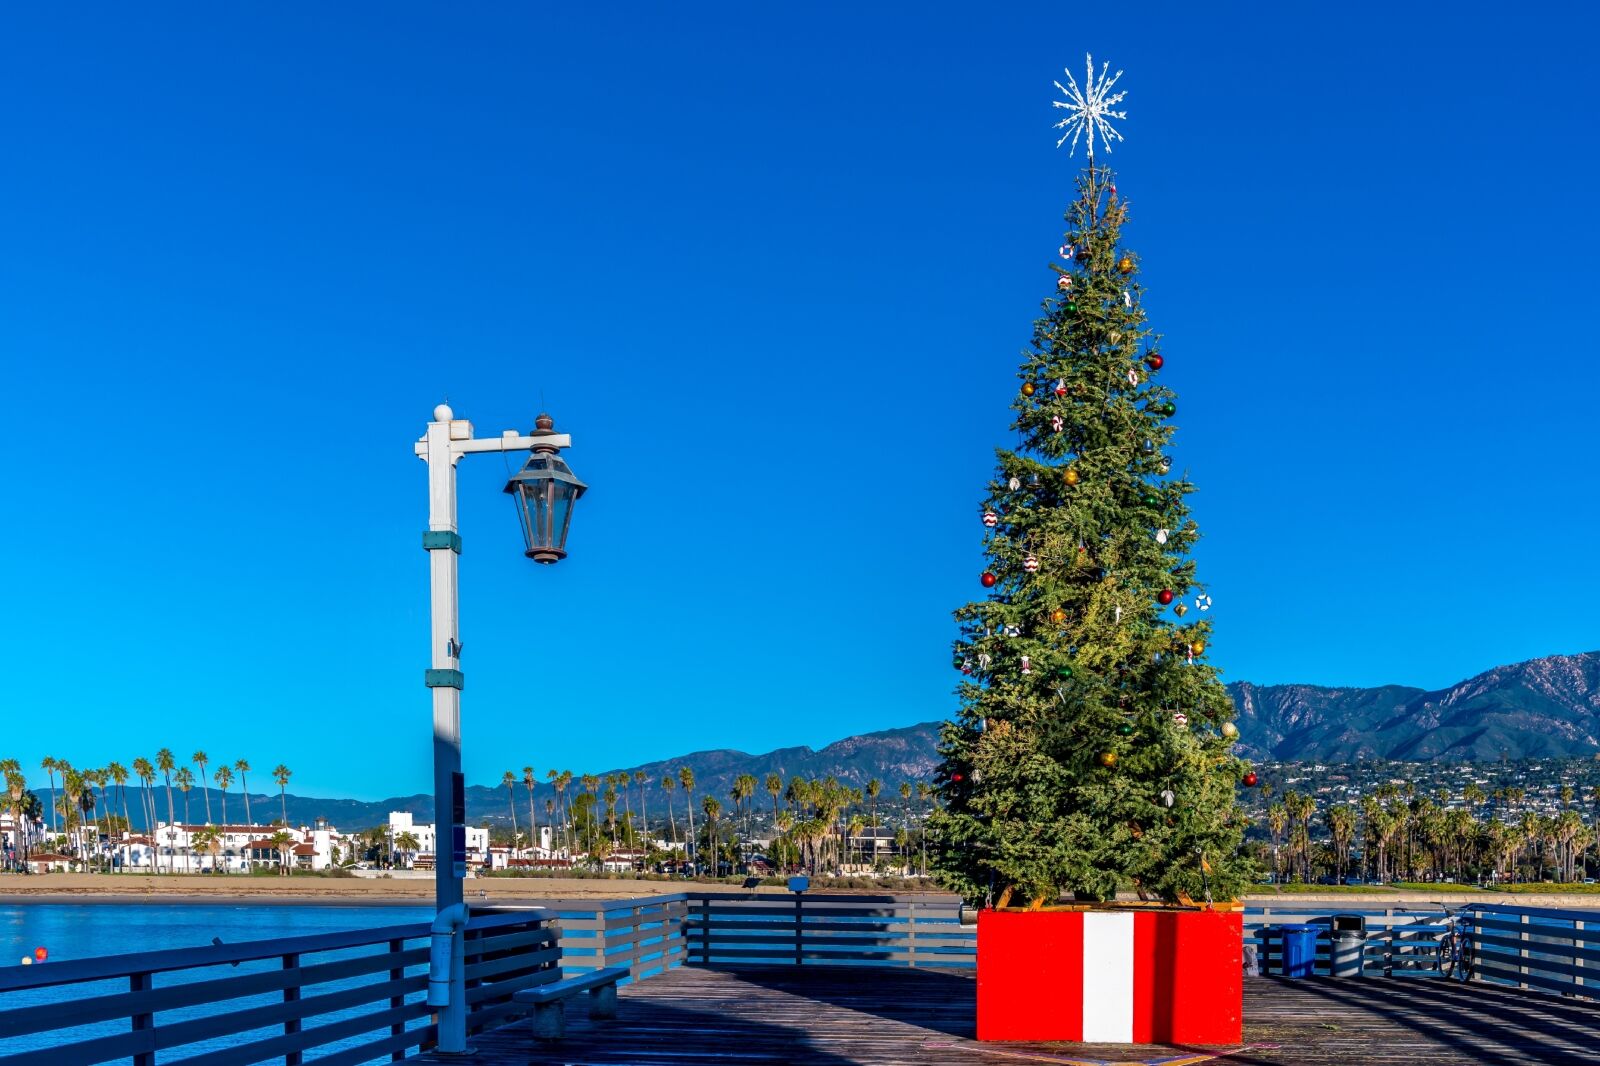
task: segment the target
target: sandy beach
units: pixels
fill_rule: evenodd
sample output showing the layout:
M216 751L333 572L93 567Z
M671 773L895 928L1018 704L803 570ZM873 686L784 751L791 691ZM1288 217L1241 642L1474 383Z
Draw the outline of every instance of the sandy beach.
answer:
M247 900L253 903L382 904L413 904L433 901L433 877L354 878L161 875L129 874L58 873L28 876L0 875L0 903L35 902L163 902ZM749 894L737 885L622 879L576 878L474 878L464 883L467 900L512 903L546 899L627 898L685 890ZM758 891L785 894L782 887L767 887Z
M378 877L374 878L272 877L58 873L32 876L0 875L0 903L51 902L179 903L187 901L380 905L429 903L433 897L433 878L426 876ZM513 904L555 899L619 899L689 890L748 895L739 885L618 878L549 878L475 878L465 882L467 900ZM1451 904L1496 903L1527 907L1600 909L1600 895L1538 894L1499 894L1486 892L1391 890L1366 894L1305 893L1248 895L1246 904L1284 910L1360 908L1389 905L1423 907L1437 900ZM787 896L783 887L767 886L755 891ZM873 890L840 889L844 892L869 892Z

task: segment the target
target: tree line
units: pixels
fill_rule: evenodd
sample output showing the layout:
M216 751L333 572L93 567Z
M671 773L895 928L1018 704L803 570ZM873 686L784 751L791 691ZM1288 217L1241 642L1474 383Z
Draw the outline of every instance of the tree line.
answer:
M543 800L544 825L550 830L553 849L603 859L623 849L649 854L649 861L675 860L739 868L751 854L759 827L770 827L767 856L775 865L816 870L853 861L851 843L865 828L882 826L878 804L884 783L874 778L861 787L846 786L833 777L813 779L769 773L762 778L748 773L734 777L725 804L718 796L702 791L696 804L697 780L693 768L683 766L656 779L643 771L576 775L571 770L548 770L545 777L552 794ZM499 782L505 790L513 847L540 840L535 769L525 765L520 774L507 769ZM895 837L903 855L913 840L919 842L935 794L927 782L904 782L898 786L903 815ZM651 828L665 829L666 848L652 855ZM651 817L652 791L658 796L655 819ZM921 867L926 871L925 847ZM528 826L526 837L518 826Z
M15 758L0 759L0 777L4 781L8 812L14 828L45 820L51 838L60 839L77 857L85 858L96 850L97 841L86 838L91 824L114 841L123 830L151 835L160 818L164 791L165 822L172 824L181 805L184 823L191 823L191 791L200 785L207 828L212 826L211 792L204 786L212 761L205 751L195 751L187 763L180 763L170 748L161 748L153 759L137 757L128 766L114 760L99 768L80 768L63 759L47 756L39 764L47 779L49 802L41 805L36 790L30 790L22 767ZM210 778L219 793L221 825L228 825L228 793L236 778L240 784L246 824L254 824L248 789L249 760L243 758L217 765ZM286 788L293 772L281 762L269 774L280 790L281 826L287 827ZM17 831L15 863L23 862L34 844L25 832ZM174 868L171 856L167 857L169 871Z
M1487 790L1470 783L1456 793L1444 788L1427 795L1408 785L1387 783L1357 801L1320 807L1314 797L1290 790L1267 806L1264 819L1270 850L1263 858L1278 880L1359 879L1374 881L1576 881L1588 871L1589 853L1600 840L1600 785L1592 788L1587 800L1598 812L1587 819L1576 805L1577 791L1571 785L1560 788L1560 805L1553 813L1529 809L1527 791L1519 786Z

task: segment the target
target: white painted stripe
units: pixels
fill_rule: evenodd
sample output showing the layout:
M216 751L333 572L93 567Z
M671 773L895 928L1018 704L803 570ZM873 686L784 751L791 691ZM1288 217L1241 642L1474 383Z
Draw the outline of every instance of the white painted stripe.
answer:
M1130 1043L1133 1036L1133 972L1134 914L1127 912L1085 912L1083 931L1083 1042Z

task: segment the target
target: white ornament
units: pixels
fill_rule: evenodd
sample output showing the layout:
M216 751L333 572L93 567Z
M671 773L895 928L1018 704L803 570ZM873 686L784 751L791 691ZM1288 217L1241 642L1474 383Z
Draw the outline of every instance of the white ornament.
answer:
M1021 658L1021 673L1026 674L1031 673L1031 662L1029 656L1023 655Z
M1058 379L1054 386L1054 392L1057 397L1065 397L1068 390L1064 379Z
M986 527L993 528L997 526L998 522L998 515L992 511L986 511L982 517L982 522Z
M1128 290L1124 290L1123 295L1125 307L1131 308L1132 304L1131 292Z
M1021 487L1021 480L1013 475L1008 481L1008 488L1012 491L1018 491Z
M1114 606L1114 618L1116 623L1120 624L1122 609L1120 605Z
M1127 372L1127 378L1130 386L1137 387L1139 380L1137 372L1130 368Z
M978 665L981 670L987 670L991 667L992 660L990 655L986 653L980 653L977 658Z
M1064 427L1064 418L1058 414L1052 417L1051 423L1053 431L1059 433L1063 431Z
M1212 598L1207 594L1202 594L1196 597L1195 604L1196 608L1201 611L1206 611L1210 609L1212 605Z
M1170 808L1174 805L1175 799L1175 793L1170 789L1165 789L1160 793L1160 797L1164 806Z
M1059 291L1069 291L1071 288L1071 278L1064 274L1058 277L1057 287Z
M1069 260L1073 258L1074 252L1073 246L1069 244L1063 244L1059 249L1059 253L1062 259Z
M1039 562L1035 556L1030 555L1025 558L1023 565L1023 569L1028 573L1036 573L1039 568Z
M1110 154L1110 139L1124 139L1110 124L1109 119L1126 120L1126 112L1110 110L1126 96L1126 91L1111 95L1110 91L1122 75L1121 69L1108 80L1105 74L1110 64L1103 64L1099 79L1094 76L1092 57L1086 54L1086 80L1081 89L1069 70L1064 71L1070 88L1057 81L1055 85L1068 99L1053 101L1053 107L1067 110L1067 116L1053 127L1065 131L1056 145L1059 149L1070 137L1072 144L1068 154L1075 153L1079 139L1085 135L1088 158L1093 160L1095 135L1099 135L1106 152Z
M1005 636L1012 637L1020 637L1022 632L1020 626L1013 624L1002 627L1002 631Z
M1167 543L1170 534L1168 529L1162 528L1156 531L1155 538L1156 542L1163 545Z
M1188 724L1188 717L1185 713L1178 711L1173 714L1172 719L1174 725L1178 728L1187 728Z
M970 675L972 672L972 663L970 659L963 659L960 668L961 672L965 675Z

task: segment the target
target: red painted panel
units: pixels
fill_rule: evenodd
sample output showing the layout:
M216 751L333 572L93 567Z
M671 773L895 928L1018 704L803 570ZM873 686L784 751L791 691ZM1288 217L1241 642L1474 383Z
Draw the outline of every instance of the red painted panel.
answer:
M1079 1040L1082 1034L1083 970L1083 912L1003 912L986 910L979 913L977 955L977 1035L979 1040Z
M1141 912L1135 922L1134 1039L1135 1043L1236 1044L1242 1040L1242 915L1238 913L1198 912Z

